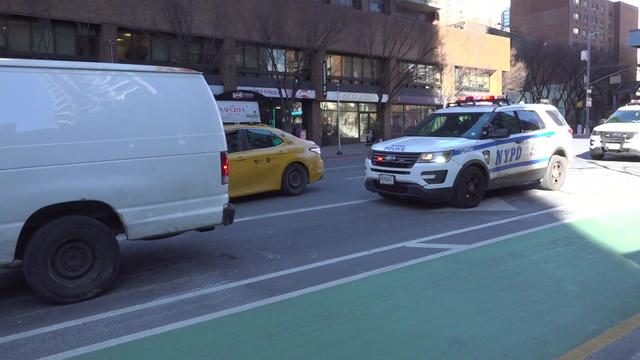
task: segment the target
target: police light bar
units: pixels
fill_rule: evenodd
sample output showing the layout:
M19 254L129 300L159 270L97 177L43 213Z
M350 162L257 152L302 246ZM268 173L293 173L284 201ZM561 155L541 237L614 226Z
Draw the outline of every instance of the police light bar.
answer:
M637 99L633 99L627 104L630 105L640 105L640 98L635 98Z
M495 104L503 104L508 103L508 99L504 96L486 95L484 96L461 96L456 98L455 104L458 105L469 104L473 104L485 102L489 102Z

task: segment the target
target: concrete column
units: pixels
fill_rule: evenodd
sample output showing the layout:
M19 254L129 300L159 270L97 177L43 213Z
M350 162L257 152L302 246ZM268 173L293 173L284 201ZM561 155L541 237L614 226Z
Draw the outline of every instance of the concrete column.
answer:
M107 24L102 24L99 33L99 44L98 48L99 54L98 54L100 62L118 62L117 53L117 44L116 40L117 36L117 25Z
M237 89L237 69L235 57L236 51L236 40L228 38L224 38L223 42L220 63L220 73L222 77L225 91L232 91Z

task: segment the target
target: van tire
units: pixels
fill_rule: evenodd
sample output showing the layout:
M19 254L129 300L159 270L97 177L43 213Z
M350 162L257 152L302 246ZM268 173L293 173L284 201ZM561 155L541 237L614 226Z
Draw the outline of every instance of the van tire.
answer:
M553 155L550 160L545 175L540 184L541 188L545 190L556 191L561 189L566 179L566 174L568 166L567 159L561 156L557 155Z
M297 196L303 193L308 182L308 177L306 169L300 164L295 163L288 166L284 171L281 183L281 189L282 193L288 196Z
M104 224L92 218L83 216L68 216L54 220L43 226L34 234L27 245L23 263L23 271L26 279L36 296L46 301L61 304L67 304L86 300L94 297L105 291L112 283L116 277L120 263L118 242L113 231Z
M483 198L487 188L487 182L485 177L481 170L474 166L469 166L462 171L455 182L452 203L456 208L472 208L477 207Z

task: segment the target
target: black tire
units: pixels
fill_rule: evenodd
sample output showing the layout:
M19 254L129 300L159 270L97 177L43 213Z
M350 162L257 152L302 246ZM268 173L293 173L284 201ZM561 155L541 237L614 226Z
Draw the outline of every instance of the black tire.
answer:
M474 166L471 166L464 169L458 177L454 186L454 192L452 200L452 204L456 207L461 208L472 208L477 207L483 198L487 188L487 182L481 170Z
M299 164L290 164L285 170L281 182L281 189L282 193L288 196L297 196L303 193L308 182L308 175L305 167Z
M557 155L553 155L550 160L545 175L540 184L542 189L554 191L560 190L564 184L566 178L566 174L568 166L567 159L561 156Z
M602 151L599 152L591 150L590 153L590 155L591 159L596 160L603 160L605 156L604 152Z
M33 235L26 248L23 261L23 269L25 277L30 286L38 297L46 301L61 304L73 303L93 298L106 290L116 278L120 262L119 253L119 246L114 234L106 225L89 217L77 216L68 216L53 221L43 226Z

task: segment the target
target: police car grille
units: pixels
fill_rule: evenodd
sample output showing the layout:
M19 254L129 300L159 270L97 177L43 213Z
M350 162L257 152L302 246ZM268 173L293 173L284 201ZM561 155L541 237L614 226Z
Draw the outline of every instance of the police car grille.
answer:
M619 140L617 141L624 140L629 140L633 138L635 134L632 132L603 132L603 137L607 140L612 141Z
M421 154L419 153L404 153L386 152L374 151L372 155L372 161L374 165L383 167L392 168L411 168L416 162Z

